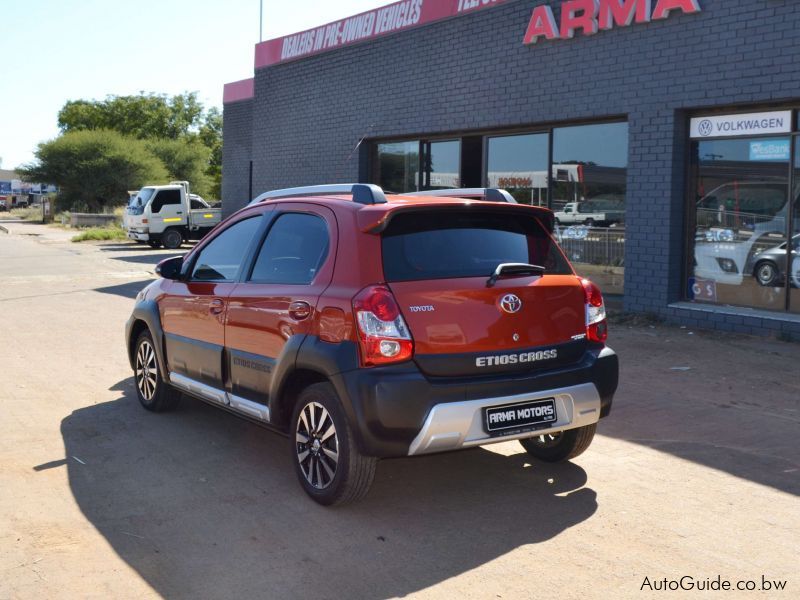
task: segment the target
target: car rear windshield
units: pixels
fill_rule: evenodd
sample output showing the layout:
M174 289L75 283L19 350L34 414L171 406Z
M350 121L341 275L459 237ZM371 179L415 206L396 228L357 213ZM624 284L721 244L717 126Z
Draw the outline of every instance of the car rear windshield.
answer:
M382 250L384 274L388 282L470 277L489 277L500 263L525 263L543 266L549 274L572 274L571 268L550 236L536 218L507 213L503 214L472 211L468 212L450 210L438 212L414 212L396 215L382 237Z

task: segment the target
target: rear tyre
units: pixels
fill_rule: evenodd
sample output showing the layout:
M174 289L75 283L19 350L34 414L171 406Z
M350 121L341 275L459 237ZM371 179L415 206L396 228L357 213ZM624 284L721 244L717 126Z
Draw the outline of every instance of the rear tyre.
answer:
M180 231L173 229L169 229L163 233L162 238L162 242L165 248L172 250L177 249L182 245L183 241L183 237Z
M155 345L149 330L144 330L137 339L134 357L134 376L138 399L144 408L153 412L164 412L174 409L180 400L181 394L165 382L161 374L156 354Z
M329 383L319 383L307 387L300 395L294 407L291 422L291 456L300 484L309 496L320 504L328 506L346 504L363 498L368 492L374 478L377 458L362 455L357 448L352 430L334 388Z
M584 224L588 227L593 227L595 226L595 222L593 218L587 218L584 222Z
M590 445L596 432L597 424L591 425L552 434L545 434L519 441L528 454L534 458L548 462L560 462L569 460L582 454Z

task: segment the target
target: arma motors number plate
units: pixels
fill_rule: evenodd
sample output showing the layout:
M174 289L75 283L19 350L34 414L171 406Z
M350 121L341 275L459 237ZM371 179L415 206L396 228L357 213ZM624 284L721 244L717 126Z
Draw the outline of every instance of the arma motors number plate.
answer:
M555 400L551 399L488 408L484 409L484 426L487 433L496 434L509 433L513 430L532 428L557 421L557 414Z

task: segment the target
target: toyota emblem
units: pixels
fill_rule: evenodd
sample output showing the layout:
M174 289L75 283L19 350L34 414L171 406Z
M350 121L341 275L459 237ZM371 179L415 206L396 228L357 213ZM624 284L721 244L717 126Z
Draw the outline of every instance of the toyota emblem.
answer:
M503 296L500 302L500 306L503 311L510 314L514 314L520 311L522 307L522 302L520 298L514 294L508 294Z

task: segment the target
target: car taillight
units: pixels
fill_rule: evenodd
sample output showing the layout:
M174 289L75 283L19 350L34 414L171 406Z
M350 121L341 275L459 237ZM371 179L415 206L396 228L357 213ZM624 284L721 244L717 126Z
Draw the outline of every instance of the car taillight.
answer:
M589 341L603 343L607 340L608 335L608 331L606 319L606 312L602 295L599 287L587 279L582 279L581 282L584 289L586 305L586 319L587 337Z
M372 285L362 290L353 300L353 306L356 319L362 361L365 366L373 366L399 362L410 359L413 354L413 342L408 328L400 312L397 304L390 290L386 286Z

